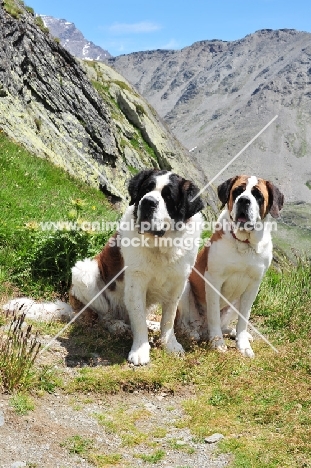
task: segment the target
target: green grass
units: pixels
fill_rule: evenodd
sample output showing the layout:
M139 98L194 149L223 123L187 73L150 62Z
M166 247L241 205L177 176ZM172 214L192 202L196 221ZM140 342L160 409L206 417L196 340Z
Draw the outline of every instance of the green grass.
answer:
M33 411L35 407L33 402L31 398L27 395L23 394L16 394L10 398L10 404L14 410L16 414L21 415L26 415L31 411Z
M10 392L29 387L33 382L34 373L33 368L34 361L39 351L41 345L37 336L32 334L32 326L24 323L25 315L23 314L17 317L15 313L13 317L6 317L8 320L4 320L5 328L0 330L0 385L5 389Z
M49 28L48 28L44 25L44 21L43 20L40 16L36 16L38 17L35 17L35 24L40 28L42 32L46 34L49 33Z
M89 449L93 447L93 443L90 439L81 437L80 435L75 435L68 438L62 443L61 442L61 446L66 448L69 452L69 453L74 454L82 455L86 454L89 450Z
M98 453L97 449L93 440L79 435L75 435L67 438L64 442L59 445L64 448L71 454L75 454L80 456L84 458L97 468L103 468L119 464L122 459L122 455L118 454L104 454Z
M162 460L165 456L165 451L160 449L149 455L145 454L139 455L137 457L142 459L143 461L155 464Z
M130 447L141 444L147 440L149 436L144 430L144 432L137 427L136 423L142 420L150 418L150 412L142 408L133 410L123 405L115 412L107 411L104 413L98 413L94 415L101 426L105 427L105 432L110 433L118 434L122 441L123 446L127 446Z
M106 242L111 232L91 230L87 227L101 228L102 223L116 221L119 215L108 203L101 192L75 179L46 160L37 158L10 140L0 131L0 187L1 209L0 242L0 292L4 292L9 284L16 285L24 294L36 297L53 295L54 293L65 294L70 282L70 269L78 258L95 255ZM58 222L71 223L77 230L64 229L56 231L52 230L43 230L49 222Z
M20 18L23 12L22 11L18 4L15 0L4 0L3 4L5 11L13 17L13 18L18 19Z

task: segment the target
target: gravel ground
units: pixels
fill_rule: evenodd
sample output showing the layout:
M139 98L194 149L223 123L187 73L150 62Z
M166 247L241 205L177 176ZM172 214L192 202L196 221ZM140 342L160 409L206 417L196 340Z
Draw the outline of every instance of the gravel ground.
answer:
M113 466L141 467L150 468L155 466L168 468L173 467L178 468L197 467L222 468L228 465L229 459L228 455L215 455L216 443L195 443L189 429L178 429L175 424L184 416L181 405L183 397L166 394L138 393L116 395L100 400L93 395L84 398L85 404L81 399L74 395L55 394L34 398L35 409L24 416L17 415L9 404L9 399L7 395L2 396L0 405L0 468L34 467L57 468L90 468L95 467L81 456L69 453L68 448L61 446L67 438L76 435L93 440L97 453L106 454L122 454L122 462ZM150 433L153 428L166 428L167 432L164 438L158 439L155 447L150 447L145 444L137 445L132 447L124 446L119 436L108 431L99 423L94 414L111 412L120 407L120 403L131 409L147 410L148 418L138 422L139 429ZM161 449L165 451L165 458L156 464L146 462L134 455L149 454ZM180 448L172 448L170 442L172 438ZM185 452L184 447L190 448L193 453Z

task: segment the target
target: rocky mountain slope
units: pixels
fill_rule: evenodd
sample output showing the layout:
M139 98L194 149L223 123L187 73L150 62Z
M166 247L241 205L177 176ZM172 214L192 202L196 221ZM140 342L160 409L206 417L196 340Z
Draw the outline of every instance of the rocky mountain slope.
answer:
M101 188L115 202L126 195L126 182L132 174L145 167L167 168L193 179L203 186L206 181L201 169L191 161L189 154L168 131L155 112L120 75L105 65L94 62L80 63L47 33L41 20L19 3L6 0L0 2L0 128L12 138L39 156L47 158L73 175Z
M49 30L52 35L60 40L61 45L67 49L74 56L81 59L103 61L107 60L111 55L108 51L86 39L80 30L76 28L75 24L64 19L57 19L53 17L45 15L40 15L45 25Z
M221 176L222 180L236 173L254 173L275 181L286 194L286 201L311 200L311 33L288 30L262 30L234 42L226 42L219 40L201 41L181 50L160 50L134 53L109 59L109 64L127 78L131 83L156 109L176 136L189 150L196 148L191 152L211 178L217 174L275 115L279 116L271 125Z

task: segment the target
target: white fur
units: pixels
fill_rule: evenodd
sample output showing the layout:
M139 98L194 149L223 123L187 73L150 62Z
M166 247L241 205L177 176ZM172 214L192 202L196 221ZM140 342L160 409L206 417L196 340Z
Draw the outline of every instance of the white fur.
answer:
M58 300L54 303L37 303L33 300L28 298L18 298L10 301L2 307L5 312L15 313L13 312L20 314L25 313L27 318L35 320L49 321L57 319L68 321L72 318L74 314L70 305Z

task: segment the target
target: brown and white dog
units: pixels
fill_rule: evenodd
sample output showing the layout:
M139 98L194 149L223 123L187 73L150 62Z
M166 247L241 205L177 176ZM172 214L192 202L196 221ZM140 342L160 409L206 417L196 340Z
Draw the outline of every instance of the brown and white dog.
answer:
M89 309L97 314L103 325L113 333L126 331L131 328L133 336L133 344L127 359L135 365L149 363L149 347L146 317L151 307L158 303L162 306L161 335L160 339L167 350L178 353L183 352L182 346L177 342L174 332L174 323L177 306L195 260L199 246L202 222L200 211L203 207L202 201L199 197L192 201L199 190L193 183L169 171L145 170L136 175L129 183L130 204L119 224L119 229L96 258L78 261L72 270L71 304L76 312L90 303ZM126 267L121 276L115 276Z
M230 330L235 336L237 349L244 355L250 357L255 356L250 344L252 337L247 331L247 327L252 305L255 299L262 279L272 260L271 220L269 223L270 214L274 219L278 217L284 201L284 196L271 182L252 176L240 175L227 180L218 187L218 195L223 207L227 205L220 215L216 225L217 229L211 237L209 245L205 246L199 253L194 267L178 307L176 322L176 328L196 340L203 339L209 339L212 347L222 351L227 350L222 334L228 331L228 326L238 309L239 315L236 330Z

